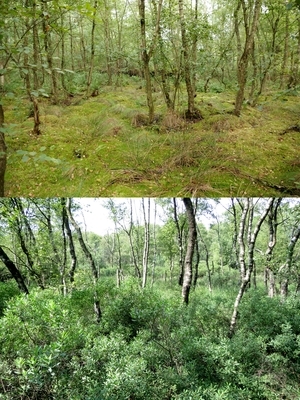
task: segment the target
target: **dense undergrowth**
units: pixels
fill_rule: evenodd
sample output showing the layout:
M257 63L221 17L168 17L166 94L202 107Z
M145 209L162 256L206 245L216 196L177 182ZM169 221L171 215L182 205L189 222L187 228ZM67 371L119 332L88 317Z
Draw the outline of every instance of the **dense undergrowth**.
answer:
M234 286L216 289L210 295L205 288L199 287L191 293L191 301L188 308L181 303L179 289L162 284L158 288L140 290L134 280L127 280L118 290L108 278L98 288L103 313L101 325L95 323L91 305L93 296L92 290L83 288L64 298L54 290L35 290L28 296L14 296L6 303L0 326L0 398L8 400L21 399L115 400L168 399L186 400L249 399L254 400L299 399L300 391L299 379L300 375L300 300L291 297L283 304L278 298L268 299L261 289L249 289L241 306L237 332L232 339L228 338L229 321L236 290Z
M3 99L6 122L6 134L8 149L8 162L5 191L7 196L106 196L207 196L253 196L300 195L300 162L299 158L300 138L297 128L299 121L299 97L296 91L271 92L262 97L255 108L245 104L240 118L233 116L235 92L212 87L210 93L203 93L199 90L195 104L204 117L202 121L187 122L181 116L186 107L184 94L180 92L177 108L179 113L168 113L158 87L155 93L156 122L150 126L146 125L147 115L146 97L140 80L131 78L119 88L104 86L100 87L98 96L87 99L78 95L54 106L48 99L40 99L41 135L37 137L32 135L33 119L30 115L30 105L25 95L20 93Z

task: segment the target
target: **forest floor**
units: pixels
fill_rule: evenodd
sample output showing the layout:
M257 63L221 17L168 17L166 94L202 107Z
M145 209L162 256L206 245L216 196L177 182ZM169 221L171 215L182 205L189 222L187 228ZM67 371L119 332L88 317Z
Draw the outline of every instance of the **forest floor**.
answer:
M155 197L180 196L203 196L208 197L231 196L300 196L300 121L299 96L287 92L273 93L263 96L256 107L244 106L241 117L231 115L234 107L234 93L197 93L196 104L203 116L203 120L188 123L177 115L167 113L161 94L155 93L157 123L148 127L144 122L147 112L145 91L137 84L121 88L101 87L98 96L85 99L79 96L70 99L69 104L53 105L46 99L40 101L41 135L37 136L32 135L33 118L28 117L31 104L24 98L4 98L8 159L5 196L99 196L104 197L151 196Z

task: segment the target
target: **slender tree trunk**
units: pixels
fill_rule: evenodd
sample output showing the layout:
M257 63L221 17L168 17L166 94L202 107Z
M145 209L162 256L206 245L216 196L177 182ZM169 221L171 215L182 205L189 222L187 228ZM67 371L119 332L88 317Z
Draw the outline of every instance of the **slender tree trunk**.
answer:
M26 266L31 276L35 278L37 282L41 289L45 289L43 278L35 269L36 261L40 265L36 243L36 239L27 217L24 211L21 198L9 198L9 206L10 210L18 213L18 217L14 220L14 227L19 243L24 254L26 256L27 264ZM28 248L28 242L26 239L26 237L30 239L30 245ZM34 255L35 257L31 256Z
M5 179L6 163L7 157L6 153L7 149L5 141L4 126L4 113L2 104L0 102L0 197L4 197Z
M95 0L94 5L92 22L91 39L91 54L90 63L87 80L87 85L86 96L89 97L90 93L90 88L92 81L93 71L94 67L95 49L95 37L96 19L96 15L98 7L98 2L99 1Z
M39 112L39 107L37 97L36 99L33 95L32 97L33 108L34 120L33 134L37 136L41 134L41 131L39 127L41 123L40 121Z
M148 267L149 253L149 248L150 234L149 230L150 220L150 198L148 198L148 213L146 217L146 214L144 200L143 198L142 201L142 206L144 218L144 240L143 261L143 271L142 284L142 288L145 288L147 280Z
M182 289L182 297L185 304L189 304L189 296L192 280L192 267L193 257L195 245L197 238L197 229L194 211L192 202L190 198L182 198L186 209L186 213L188 225L188 233L187 246L184 264L184 273Z
M198 239L195 244L195 250L196 256L194 272L193 281L193 285L194 289L196 287L199 274L199 267L200 257L199 244Z
M51 79L51 86L53 99L53 103L57 103L58 97L58 92L57 75L55 70L53 66L52 47L50 31L51 31L51 27L48 22L49 16L48 8L47 6L47 2L42 2L43 8L43 20L44 42L44 46L47 60L48 68L50 73Z
M20 290L26 294L30 294L29 293L28 289L20 272L17 268L13 261L11 260L10 259L1 246L0 247L0 259L4 264L7 268L17 283Z
M285 28L284 49L282 62L280 78L280 89L284 88L286 84L287 70L289 54L289 39L290 35L289 16L289 11L285 10Z
M254 10L252 24L251 29L248 25L249 11L245 2L245 0L240 0L243 9L245 29L246 36L245 41L243 53L238 63L237 75L239 88L236 97L234 114L237 116L240 116L242 105L243 104L245 88L247 80L248 63L251 52L253 45L254 39L258 24L261 8L262 0L255 0Z
M106 60L106 70L108 78L108 80L107 84L110 85L112 84L112 78L113 74L112 67L112 55L113 51L112 40L112 35L113 35L111 27L111 10L107 0L104 0L104 4L103 2L104 7L103 18L102 17L104 32L104 41Z
M72 23L71 14L69 14L69 29L70 51L71 65L72 71L75 71L74 60L74 47L73 34Z
M156 24L155 31L149 51L147 51L146 28L145 2L146 0L139 0L139 13L140 19L141 39L142 57L144 76L145 80L146 92L148 108L148 112L149 124L153 123L154 117L154 103L152 94L152 90L151 77L149 63L154 51L156 44L157 38L159 34L159 29L160 17L162 5L163 0L159 0L156 18Z
M131 252L133 264L134 264L136 276L140 279L142 275L140 270L138 260L137 255L135 251L132 238L133 220L133 213L132 202L130 199L130 229L125 231L127 234L129 238Z
M71 264L69 272L70 283L73 284L74 280L74 276L77 265L77 258L74 244L73 237L71 230L67 211L66 206L66 200L65 198L61 198L62 214L62 224L63 222L62 228L66 230L67 238L68 236L69 248L70 256L71 260Z
M267 249L265 253L266 257L266 269L265 273L266 279L266 286L268 290L268 296L273 298L276 293L275 282L275 275L272 269L271 262L274 248L277 242L277 232L278 222L277 220L278 210L282 201L282 197L275 200L272 208L271 208L268 216L269 236L269 240ZM268 280L269 282L269 288L268 285Z
M173 198L173 200L174 220L177 232L177 240L179 251L179 267L180 269L179 278L178 282L181 287L183 283L184 268L183 257L183 240L182 231L183 227L181 228L179 223L177 211L177 205L176 198Z
M237 322L238 312L238 308L244 294L246 290L249 285L251 277L254 267L254 250L257 237L262 225L268 214L273 205L275 199L273 198L268 200L268 202L256 225L254 231L252 231L252 220L253 206L253 199L245 199L243 202L243 210L241 218L240 227L239 237L240 249L240 256L241 282L239 291L234 303L233 313L231 319L229 331L229 337L232 337L234 334ZM248 254L247 267L245 270L245 246L243 238L247 227L248 223Z
M156 231L156 224L157 206L155 202L154 203L154 215L153 234L153 255L152 268L152 272L151 287L153 287L155 275L156 262L157 256L157 250Z
M280 289L280 293L282 297L283 301L287 297L288 293L288 289L290 276L290 270L291 270L294 253L294 249L296 244L299 239L300 235L300 226L298 226L295 230L289 244L288 249L287 259L284 265L280 267L279 274L283 275L283 279L281 281Z
M93 276L94 290L94 310L96 315L96 319L99 324L102 316L100 305L100 302L98 296L96 287L98 280L99 276L94 259L91 253L87 247L82 235L81 229L73 217L71 209L72 205L72 201L69 197L66 201L66 209L68 217L75 229L77 233L78 239L83 252L85 255L90 265Z
M37 10L36 1L33 1L32 10L33 8L33 25L32 30L33 50L33 64L34 64L32 68L33 74L33 86L34 90L38 90L40 86L40 84L38 74L38 67L40 50L39 49L39 39L38 35L37 16Z
M188 108L186 114L187 118L191 118L194 114L195 108L195 104L194 99L195 95L193 86L192 82L191 65L191 61L189 55L189 45L187 37L186 28L186 23L184 15L183 6L183 0L178 0L179 8L179 14L181 31L182 49L183 55L184 77L185 81L188 100Z
M204 248L205 254L205 261L207 270L208 278L208 284L209 292L211 293L212 291L211 271L210 269L209 262L209 251L207 246L205 242L201 233L200 229L198 227L197 232L199 237Z

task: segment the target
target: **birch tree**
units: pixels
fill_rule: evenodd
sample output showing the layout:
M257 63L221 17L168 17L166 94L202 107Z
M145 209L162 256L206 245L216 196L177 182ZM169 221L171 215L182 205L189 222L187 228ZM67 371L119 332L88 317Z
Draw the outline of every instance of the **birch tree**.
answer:
M145 0L139 0L139 14L140 18L141 40L141 54L143 65L143 69L145 81L146 91L148 110L148 116L150 125L154 119L154 103L152 93L151 77L149 64L156 46L157 38L158 36L160 19L163 0L159 0L157 8L154 0L153 0L156 10L156 20L154 32L151 43L148 50L147 49L146 17L145 9L146 7Z
M239 249L240 280L240 288L234 303L233 313L231 319L229 333L229 337L233 337L236 328L238 313L238 308L243 297L250 283L251 276L254 268L254 251L257 237L262 225L274 203L275 199L273 198L269 199L256 224L255 227L253 226L254 214L254 198L248 198L246 199L238 200L242 212L240 220L238 237ZM246 250L247 252L247 259L246 256Z
M184 272L182 288L182 297L185 304L189 304L189 295L192 282L192 267L194 251L197 238L197 229L195 215L191 198L183 198L184 205L185 205L187 221L188 225L188 234L186 251L184 263Z
M143 260L143 271L142 284L142 288L145 288L147 280L148 266L149 254L150 234L150 198L148 198L147 215L146 212L144 200L142 197L142 205L144 220L144 239Z
M236 116L240 116L243 102L244 98L244 94L247 81L248 67L249 60L254 41L256 30L257 32L258 23L261 10L262 0L255 0L255 2L243 0L239 0L238 5L237 11L238 11L240 7L242 8L244 24L245 34L245 38L244 47L241 56L238 61L237 70L238 90L236 96L234 113ZM236 11L235 16L236 33L239 40L240 40L239 32L238 13Z

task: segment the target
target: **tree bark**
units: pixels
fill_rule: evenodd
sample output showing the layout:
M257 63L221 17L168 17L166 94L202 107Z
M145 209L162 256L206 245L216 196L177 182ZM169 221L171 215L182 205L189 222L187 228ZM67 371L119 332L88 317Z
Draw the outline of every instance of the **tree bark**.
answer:
M65 198L61 198L62 211L62 215L63 227L66 231L69 243L69 248L71 261L71 265L69 273L69 274L71 285L74 281L74 276L77 264L77 259L73 238L72 233L70 227L68 216L66 208L66 200Z
M30 294L29 293L28 289L20 272L17 268L13 261L11 260L10 259L1 246L0 247L0 259L5 265L8 269L12 276L15 280L17 283L20 290L26 294Z
M142 58L144 75L146 88L146 92L148 108L148 112L149 124L153 123L154 117L154 105L152 93L151 77L149 63L154 51L156 44L157 39L159 32L159 27L160 17L162 5L163 0L159 0L156 18L156 22L155 31L149 51L147 51L146 28L145 4L145 0L139 0L139 12L140 20L141 38Z
M288 294L289 278L289 276L292 265L293 258L295 245L299 239L300 235L300 226L298 226L295 230L293 234L288 247L287 258L287 259L284 265L280 267L280 268L279 272L284 275L284 277L281 282L280 289L280 293L284 301Z
M229 330L229 338L233 337L235 330L237 321L238 313L238 308L244 294L250 282L251 276L254 266L254 250L257 237L262 225L274 203L275 199L273 198L268 200L268 202L256 225L254 231L252 231L252 226L251 215L248 213L252 213L253 207L253 199L246 199L244 200L242 216L241 217L239 237L240 249L240 254L241 282L238 294L234 303L234 307ZM243 237L247 227L248 229L248 255L247 266L246 270L244 269L246 265L244 257L245 253L245 246ZM246 226L248 223L248 227Z
M150 234L149 230L150 220L150 198L148 198L148 212L146 217L146 214L144 200L143 198L142 201L142 206L144 218L144 241L143 262L143 271L142 284L142 288L145 288L147 280L148 265L149 255L149 248Z
M207 246L205 242L201 233L200 229L198 227L197 232L201 242L203 245L205 253L205 260L208 276L208 283L209 291L211 294L212 290L211 273L210 267L209 264L209 251Z
M193 257L195 245L197 238L197 228L196 224L195 215L192 202L190 198L182 198L186 209L186 214L188 225L188 233L187 246L184 264L184 273L182 289L182 297L185 304L189 304L189 297L190 289L192 281L192 267Z
M183 257L183 242L182 231L183 227L180 227L177 211L177 205L176 198L173 198L173 203L174 209L173 207L174 215L174 220L177 231L177 240L179 251L179 264L180 270L178 282L181 287L183 283L184 268Z
M266 286L268 289L268 296L272 298L276 294L275 281L275 274L271 265L272 255L273 255L273 251L277 242L277 232L278 222L277 220L278 210L282 201L282 197L275 200L275 201L268 215L269 236L269 240L267 249L265 253L266 257L266 269L265 273L266 279ZM268 285L268 279L269 281L269 288Z
M257 0L255 1L253 17L251 29L248 24L249 12L244 0L240 0L243 10L245 28L245 32L246 36L245 41L243 53L238 63L237 74L239 88L236 97L234 114L237 116L240 116L244 97L245 88L247 80L247 74L249 57L253 46L254 39L258 24L261 8L262 0Z
M94 2L93 16L92 21L91 40L91 54L90 63L87 80L87 84L86 97L89 97L90 93L90 88L92 81L93 71L94 67L95 49L95 36L96 20L96 16L98 5L98 1L96 0Z
M7 152L6 154L7 149L5 141L4 126L4 113L2 104L0 102L0 197L4 197L5 179L6 164L7 158Z
M188 102L187 117L192 117L194 113L195 109L195 104L194 99L195 95L191 75L191 65L189 57L189 45L186 32L186 23L184 15L183 6L183 0L179 0L178 5L179 3L179 13L181 32L182 48L183 54L184 76L188 98Z

